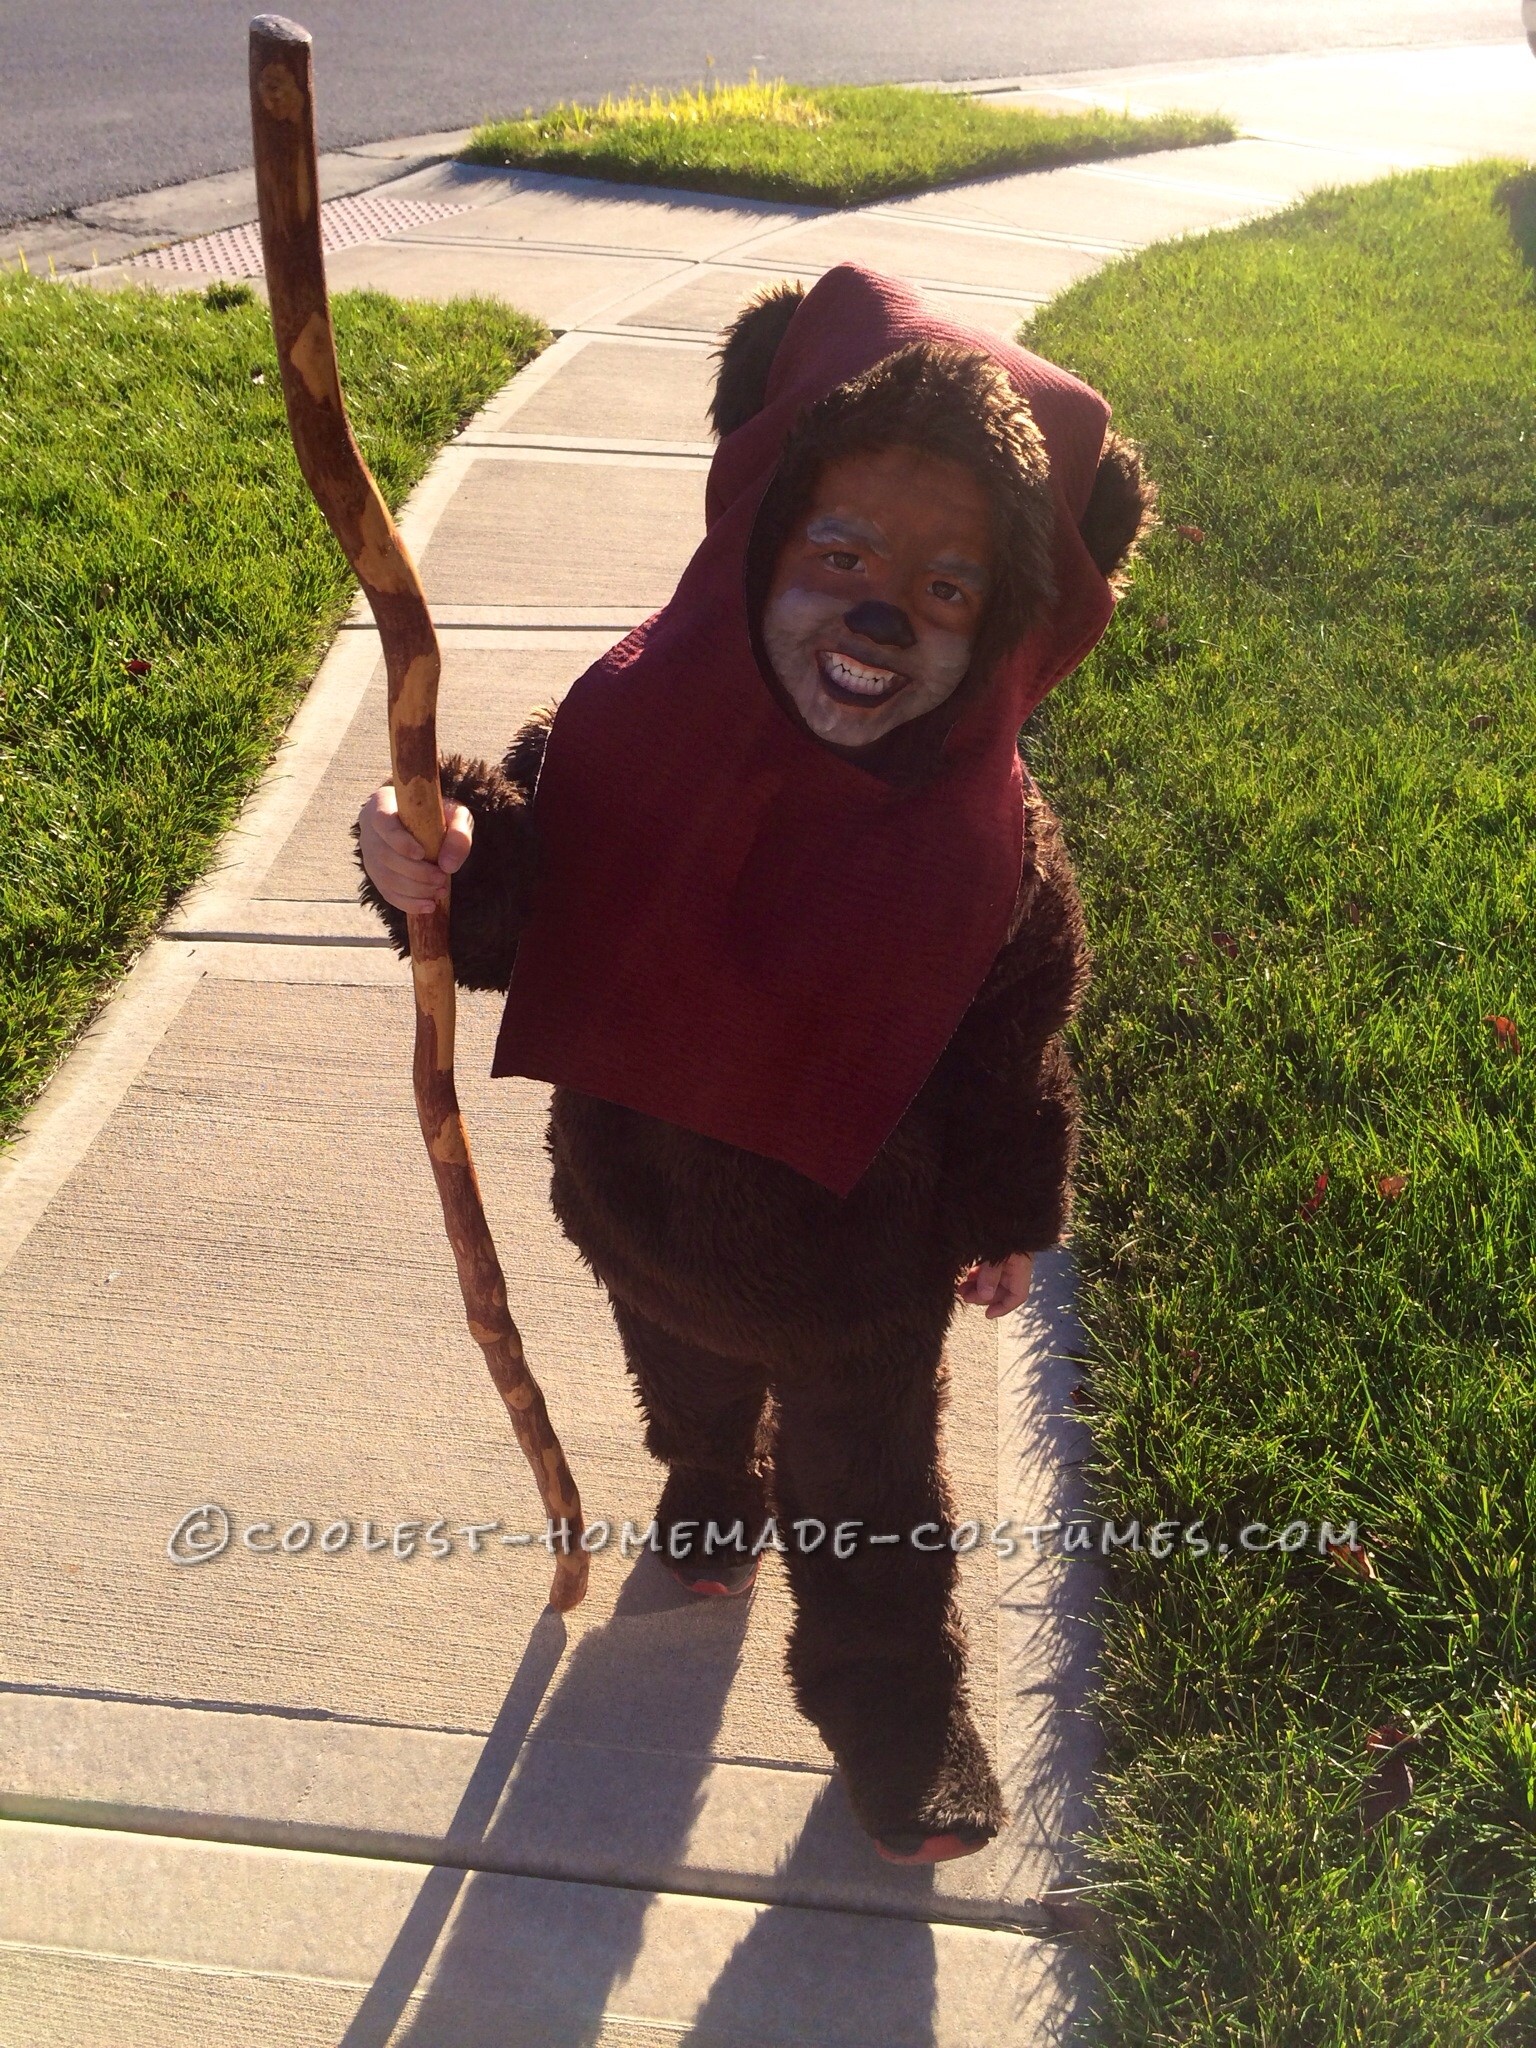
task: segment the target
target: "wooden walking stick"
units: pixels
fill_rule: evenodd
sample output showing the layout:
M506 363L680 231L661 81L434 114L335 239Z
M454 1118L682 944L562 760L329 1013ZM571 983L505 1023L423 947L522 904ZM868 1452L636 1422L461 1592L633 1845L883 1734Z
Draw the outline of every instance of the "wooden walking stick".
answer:
M280 16L262 15L249 26L250 81L256 176L266 280L289 423L302 474L364 590L376 620L388 677L389 738L399 814L429 858L436 858L445 829L434 724L441 658L420 581L350 430L340 385L323 263L313 100L311 36ZM414 1086L418 1114L442 1205L472 1336L481 1345L556 1532L556 1564L550 1604L563 1612L578 1603L586 1590L588 1566L579 1496L509 1311L504 1278L486 1220L454 1083L455 995L447 900L429 914L408 917L415 1006Z

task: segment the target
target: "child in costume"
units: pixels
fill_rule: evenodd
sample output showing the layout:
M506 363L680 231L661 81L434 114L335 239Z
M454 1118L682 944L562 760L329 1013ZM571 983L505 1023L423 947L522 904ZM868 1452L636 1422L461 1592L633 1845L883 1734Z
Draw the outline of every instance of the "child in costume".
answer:
M1152 494L1097 393L1023 350L942 321L898 283L843 265L812 288L776 287L741 314L722 347L704 538L670 601L517 735L499 768L454 757L441 765L450 829L437 863L427 862L379 790L359 817L363 891L405 951L405 912L435 901L452 871L450 948L461 985L509 990L492 1072L551 1081L552 1204L564 1230L605 1285L646 1419L646 1445L668 1469L656 1515L671 1569L698 1593L745 1591L766 1521L862 1525L849 1555L787 1543L795 1615L787 1663L796 1700L839 1762L854 1812L888 1858L926 1862L979 1849L1002 1824L1000 1789L967 1707L948 1492L938 1450L944 1337L959 1290L998 1315L1024 1299L1032 1253L1059 1241L1068 1216L1078 1106L1061 1036L1088 978L1080 909L1058 826L1017 754L1021 721L1101 636Z

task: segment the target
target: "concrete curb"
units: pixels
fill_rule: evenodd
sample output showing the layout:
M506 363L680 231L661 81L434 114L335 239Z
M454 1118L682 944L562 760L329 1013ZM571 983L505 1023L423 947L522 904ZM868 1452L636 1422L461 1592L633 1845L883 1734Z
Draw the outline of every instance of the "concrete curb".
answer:
M69 212L0 229L0 268L67 273L121 261L155 248L254 221L257 213L253 170L240 169L77 208ZM453 157L473 131L467 129L398 138L323 154L319 160L321 197L328 200L371 190Z

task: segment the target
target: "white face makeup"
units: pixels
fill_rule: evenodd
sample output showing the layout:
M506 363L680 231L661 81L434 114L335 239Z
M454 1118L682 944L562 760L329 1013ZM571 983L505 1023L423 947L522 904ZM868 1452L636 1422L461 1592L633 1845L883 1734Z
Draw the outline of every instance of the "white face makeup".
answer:
M991 522L981 486L967 469L953 461L899 446L830 463L780 553L764 609L762 637L774 673L811 731L835 745L861 746L946 701L968 669L991 581Z

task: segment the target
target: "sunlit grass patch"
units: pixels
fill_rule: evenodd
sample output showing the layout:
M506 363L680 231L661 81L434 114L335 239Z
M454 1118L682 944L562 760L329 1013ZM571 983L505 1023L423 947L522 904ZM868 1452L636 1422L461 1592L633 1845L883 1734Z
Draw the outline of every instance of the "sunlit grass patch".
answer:
M755 74L745 83L714 82L666 93L653 89L603 97L595 106L564 102L528 123L542 142L558 144L600 135L627 127L698 128L738 122L761 122L811 130L827 127L834 116L809 95L795 92L782 80L760 81Z
M1173 112L1143 119L1096 108L1063 113L999 105L953 93L899 86L809 88L756 78L742 84L710 83L677 92L637 91L590 106L562 104L541 115L486 123L463 152L469 161L757 197L840 205L926 189L962 178L1230 139L1235 130L1223 117Z
M267 310L243 287L214 285L206 295L93 291L10 274L0 278L0 1136L9 1129L63 1047L167 905L193 881L267 759L348 599L352 577L301 481L289 442ZM408 306L374 294L345 294L334 303L342 368L361 445L389 501L398 504L440 445L546 338L541 325L490 301Z

